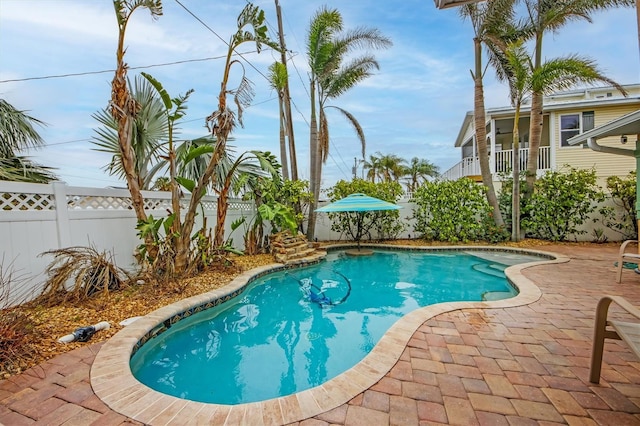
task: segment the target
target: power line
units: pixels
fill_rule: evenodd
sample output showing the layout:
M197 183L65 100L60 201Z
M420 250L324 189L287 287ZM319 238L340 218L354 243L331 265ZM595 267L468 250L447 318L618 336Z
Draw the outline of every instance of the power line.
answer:
M211 28L201 19L185 6L179 0L175 0L181 7L195 19L199 22L225 44L230 47L229 43L225 40ZM252 68L266 80L269 81L269 78L262 73L259 69L243 56L243 54L238 52L234 50L232 50Z
M108 69L110 70L91 71L75 73L70 73L35 77L31 77L15 79L0 80L0 84L3 83L50 79L72 77L90 75L109 73L115 72L115 69ZM187 63L200 62L226 58L226 54L221 56L202 58L177 61L165 63L147 65L143 66L131 67L128 69L132 70L145 69L158 67L169 66ZM243 52L243 54L255 53L257 51L249 51L247 52Z

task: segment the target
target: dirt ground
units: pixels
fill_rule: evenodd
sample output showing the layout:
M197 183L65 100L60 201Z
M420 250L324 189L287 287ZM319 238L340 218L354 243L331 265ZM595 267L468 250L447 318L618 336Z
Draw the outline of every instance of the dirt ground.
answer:
M0 361L0 379L9 377L55 356L87 344L79 342L64 344L56 342L60 337L72 333L75 329L105 321L110 322L110 329L98 331L92 336L90 343L106 340L123 328L119 323L128 318L145 315L161 307L185 298L222 287L243 271L275 262L271 255L264 254L253 256L240 256L233 258L233 264L228 266L217 264L196 276L178 282L161 284L151 283L131 286L123 290L101 295L81 303L66 302L58 306L48 307L31 304L14 309L27 317L31 323L29 327L32 332L28 340L29 350L24 354ZM525 240L519 243L505 243L499 245L553 251L553 247L559 244L566 245L584 245L593 243L555 243L537 240ZM419 240L398 240L387 244L421 245L426 246L443 244L432 244ZM7 315L9 311L3 311L0 315Z

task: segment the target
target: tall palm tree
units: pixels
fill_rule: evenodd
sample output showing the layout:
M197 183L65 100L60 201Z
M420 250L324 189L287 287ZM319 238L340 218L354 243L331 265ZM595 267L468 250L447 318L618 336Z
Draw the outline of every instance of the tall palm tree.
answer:
M286 122L284 100L286 83L288 78L286 68L284 64L276 61L269 68L269 82L272 88L276 90L278 94L279 118L279 130L280 152L280 159L282 167L282 174L284 179L289 179L289 170L287 158L286 135L288 132L286 131L287 127ZM295 155L293 151L291 155Z
M118 26L118 41L116 53L116 69L112 84L112 93L110 105L110 113L118 124L118 141L123 169L131 196L133 208L136 214L137 219L146 221L147 217L138 177L136 173L136 156L132 144L132 125L139 110L139 106L132 97L129 90L126 77L128 65L123 61L126 50L124 44L127 26L134 11L139 8L145 8L149 10L153 19L158 19L162 14L162 5L161 0L113 0ZM152 241L148 241L148 247Z
M358 28L343 33L343 20L338 10L322 7L312 18L307 40L307 53L310 69L311 118L310 123L310 188L314 197L311 203L307 233L308 239L313 239L315 231L316 206L319 197L323 163L328 158L329 136L329 127L326 115L327 101L337 98L371 75L373 69L379 69L379 65L373 56L369 55L353 58L345 64L346 56L355 49L363 47L384 48L391 45L391 41L380 33L377 29ZM362 148L363 158L365 147L364 133L354 116L347 111L336 106L331 106L339 111L355 129Z
M243 9L237 19L237 32L230 37L223 75L218 96L218 107L206 120L207 127L215 138L215 144L212 149L210 158L205 170L194 183L192 193L182 226L183 231L180 235L182 250L176 254L175 269L178 274L186 271L189 253L188 249L197 211L197 208L209 185L215 185L215 174L218 164L225 154L227 142L232 131L238 123L242 126L242 111L249 106L253 98L254 93L251 83L243 72L239 85L233 88L229 87L230 70L241 61L233 58L234 51L245 42L254 42L259 53L265 45L278 50L277 45L268 38L264 12L258 7L248 2ZM227 97L233 95L233 103L236 109L229 106Z
M538 0L524 0L526 11L525 15L526 25L534 40L534 50L533 67L535 71L543 65L542 55L543 37L546 32L556 32L568 22L578 20L586 20L591 23L591 14L596 11L621 6L634 6L634 0L568 0L560 1ZM532 88L529 139L529 150L526 181L528 195L532 192L536 176L543 121L543 96L546 90L543 85L535 83Z
M420 185L420 184L426 181L428 177L437 177L439 174L439 167L425 159L421 159L417 157L413 157L403 171L403 176L408 177L408 191L414 193Z
M496 226L503 227L504 223L493 183L488 154L486 127L486 115L484 101L483 79L484 69L482 57L482 46L487 40L487 36L506 23L512 21L514 13L514 5L516 0L493 0L488 2L477 4L473 3L464 5L460 9L462 17L470 20L474 33L474 68L471 72L474 83L474 117L475 139L478 150L479 161L483 185L487 188L487 199L493 210L493 217Z
M165 109L163 103L153 86L143 76L136 76L133 83L128 79L129 91L134 102L139 106L139 110L131 124L131 147L134 153L134 168L137 184L140 189L148 189L153 185L154 173L154 165L158 163L160 157L166 153L166 148L164 144L168 139L169 126L165 116ZM102 126L96 130L92 142L97 146L95 150L112 154L112 160L105 168L111 175L115 175L121 178L126 178L126 174L119 145L118 124L114 118L106 108L92 115Z
M44 141L36 130L35 125L44 125L44 123L28 115L23 111L17 109L4 99L0 99L0 180L4 180L37 183L46 183L57 178L50 168L34 163L26 157L17 155L21 150L32 148L38 148L44 145Z

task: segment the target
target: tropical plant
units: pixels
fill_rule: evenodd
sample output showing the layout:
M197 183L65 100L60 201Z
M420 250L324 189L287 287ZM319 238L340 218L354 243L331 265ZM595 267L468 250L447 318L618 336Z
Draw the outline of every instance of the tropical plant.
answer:
M511 103L515 110L512 134L512 174L511 185L512 189L511 220L511 240L515 242L520 241L521 237L520 228L520 206L521 202L520 189L520 148L519 144L520 140L519 128L521 108L526 98L530 93L531 83L533 78L529 59L521 38L513 42L495 37L489 37L488 44L493 53L493 63L499 79L508 83Z
M525 205L526 214L522 222L523 226L532 237L554 241L567 241L569 237L584 234L588 232L580 227L589 219L591 214L597 209L597 204L603 202L605 197L603 192L596 182L596 175L595 170L578 169L566 166L566 170L549 171L543 176L536 180L533 194Z
M265 44L277 49L277 45L270 41L267 35L264 12L249 2L241 12L237 21L237 32L230 37L218 100L218 109L205 119L207 126L215 138L215 145L199 153L210 152L211 156L204 171L195 182L191 191L191 196L182 226L183 231L178 238L182 240L180 244L184 249L176 254L175 268L178 274L186 270L189 254L186 249L189 245L191 231L194 225L198 206L208 186L217 184L211 180L216 178L215 174L219 163L225 154L227 142L232 131L237 124L242 125L242 117L243 109L249 106L254 94L251 83L243 72L239 85L233 89L228 87L230 74L234 65L242 66L240 61L233 58L234 51L245 42L254 42L259 53ZM237 108L235 112L228 104L229 95L233 95L233 101Z
M468 18L472 25L474 33L474 68L471 72L474 83L474 119L475 139L478 149L479 162L483 184L486 188L487 201L493 210L493 218L496 226L501 229L504 224L494 186L490 168L486 129L486 117L484 99L483 77L484 73L482 55L482 44L488 40L488 36L502 28L505 22L511 22L514 14L514 6L515 0L495 0L487 2L467 4L461 7L460 11L463 18Z
M413 199L416 204L414 211L414 217L416 221L415 230L424 239L437 241L464 242L484 239L486 234L486 220L491 218L492 209L486 199L486 187L477 184L469 178L462 178L454 181L445 180L432 182L428 181L418 188L414 195Z
M152 187L151 188L152 190L163 191L169 192L171 189L170 183L170 179L169 178L165 176L161 176L161 177L156 178Z
M123 61L126 50L124 44L127 26L134 11L139 8L145 8L149 10L153 19L158 19L162 14L162 5L161 0L113 0L118 27L118 41L116 53L116 70L112 83L111 100L109 108L111 114L118 125L118 143L123 170L132 199L132 205L138 220L146 220L147 216L144 207L144 202L138 177L136 173L136 158L132 143L132 126L139 111L140 107L130 93L127 82L127 64Z
M256 254L263 246L264 227L265 223L270 223L272 234L288 228L294 236L305 218L296 208L308 204L312 196L308 189L308 181L282 181L278 179L271 179L266 176L260 176L243 174L238 186L244 186L251 189L245 192L245 198L253 200L257 208L254 216L250 221L243 217L241 222L246 225L244 237L245 241L245 253L250 254Z
M328 213L332 222L331 229L336 232L348 235L352 240L357 240L366 235L370 239L376 238L381 239L394 239L406 228L401 219L399 210L389 210L388 211L348 212ZM403 193L401 185L397 182L391 181L376 183L357 178L350 181L340 180L327 192L331 202L336 201L355 193L360 193L386 201L395 203L399 200Z
M637 239L638 233L638 225L636 211L636 171L631 171L626 177L622 178L618 176L609 176L606 181L606 185L609 192L610 198L614 206L604 206L599 210L604 225L609 228L621 234L624 239Z
M16 156L9 158L0 158L0 180L19 182L38 183L47 183L57 179L51 168L41 165L32 161L28 158L23 156Z
M336 109L345 117L354 128L361 144L363 158L365 149L365 138L361 127L354 116L342 108L327 104L328 100L337 98L371 75L372 70L379 69L378 63L372 55L351 58L345 63L346 58L354 49L362 47L383 48L390 46L392 42L376 29L359 28L343 33L343 20L338 10L321 7L312 18L307 40L307 53L310 70L311 117L310 124L310 187L314 196L310 210L307 237L312 240L315 233L316 207L319 196L323 162L329 157L329 126L325 110L330 107Z
M128 78L128 89L134 102L138 105L139 111L131 121L131 137L130 141L133 152L135 178L140 189L150 189L157 170L153 167L166 152L165 144L168 137L169 129L164 104L151 83L142 76L136 76L133 83ZM111 161L105 168L110 174L125 179L124 165L119 144L118 123L113 116L107 109L102 109L91 116L102 125L95 132L92 143L98 147L94 150L108 153L112 155Z
M17 155L20 151L31 148L38 148L43 146L44 142L34 126L43 126L44 123L17 109L4 99L0 99L0 180L40 183L46 183L57 178L50 168L40 165L23 156Z
M412 194L420 185L420 184L427 181L429 177L435 177L439 176L439 167L425 159L421 159L417 157L413 157L410 161L408 165L403 168L402 174L407 180L407 190Z
M228 200L229 192L234 184L238 187L239 176L237 171L242 171L245 177L252 176L259 176L267 173L272 182L281 182L280 167L275 157L270 152L254 151L250 151L242 154L224 171L216 186L217 198L217 220L214 235L213 245L216 247L222 246L224 238L224 227L228 206ZM254 159L258 161L259 165L253 163Z
M560 1L538 0L524 0L526 11L524 15L525 23L524 30L533 37L534 45L533 70L538 71L543 65L542 49L543 37L546 32L556 32L567 23L576 20L586 20L591 23L591 13L599 10L622 6L634 6L634 0L568 0ZM532 91L530 113L529 150L527 168L527 194L531 194L533 189L537 174L537 168L543 121L543 96L548 90L544 81L535 80L532 86ZM615 82L601 78L595 80L606 81L620 90L620 86Z

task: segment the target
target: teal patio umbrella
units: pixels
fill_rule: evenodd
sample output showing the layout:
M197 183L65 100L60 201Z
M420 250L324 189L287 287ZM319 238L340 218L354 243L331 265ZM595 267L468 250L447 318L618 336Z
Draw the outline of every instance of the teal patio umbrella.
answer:
M354 237L357 243L358 251L360 250L360 241L365 231L363 225L366 212L392 210L400 210L402 207L386 201L360 193L355 193L346 197L320 208L316 209L316 212L335 213L356 212L356 233Z

